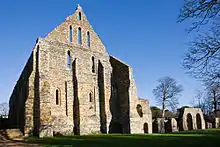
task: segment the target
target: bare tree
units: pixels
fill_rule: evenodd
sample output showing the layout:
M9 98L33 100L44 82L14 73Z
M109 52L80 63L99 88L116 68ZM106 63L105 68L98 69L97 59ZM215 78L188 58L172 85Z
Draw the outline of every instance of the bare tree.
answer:
M205 82L206 85L212 85L220 82L220 31L219 27L214 27L209 31L210 32L203 35L200 35L194 40L189 43L189 47L188 52L185 56L183 62L183 67L187 69L189 74L193 76L194 78L201 79Z
M196 90L196 93L193 104L193 107L197 108L201 108L203 112L206 116L209 116L212 112L213 107L212 106L213 102L212 104L212 98L211 100L209 96L208 96L206 91L204 89L204 92L200 91L201 90Z
M194 98L193 99L193 107L202 108L203 103L202 100L203 102L204 93L202 91L198 90L196 90L196 94Z
M209 89L216 85L219 85L220 81L220 0L185 0L184 5L181 10L178 20L180 23L190 18L196 20L192 23L191 30L198 28L199 29L201 25L207 24L210 20L211 22L210 29L207 33L198 35L197 38L190 42L188 51L185 56L183 62L183 67L187 69L189 74L193 77L202 80L207 88Z
M216 84L212 86L207 88L208 90L207 95L207 99L208 97L211 101L213 107L214 113L215 115L216 113L216 111L220 109L220 85L218 84Z
M211 114L216 114L216 111L219 110L220 110L220 86L218 85L211 85L213 86L208 85L208 86L205 90L204 88L204 92L202 92L198 90L193 103L193 107L200 108L201 108L204 114L208 116L213 115Z
M211 116L213 108L212 99L209 97L204 97L201 105L202 107L203 113L207 116Z
M4 117L8 116L9 108L8 103L4 103L6 102L0 104L0 116Z
M178 22L182 22L186 20L186 19L190 19L190 18L195 20L192 24L189 30L190 31L191 31L197 28L199 29L201 25L207 24L209 21L209 20L214 18L219 15L220 9L220 0L184 0L184 4L181 10L178 18Z
M153 93L155 96L156 100L159 105L162 105L162 117L166 116L165 115L165 111L166 107L170 107L174 112L177 107L178 103L178 97L183 90L182 86L178 84L177 83L175 79L168 77L164 77L158 80L159 83L158 86L157 85L155 89L153 89Z

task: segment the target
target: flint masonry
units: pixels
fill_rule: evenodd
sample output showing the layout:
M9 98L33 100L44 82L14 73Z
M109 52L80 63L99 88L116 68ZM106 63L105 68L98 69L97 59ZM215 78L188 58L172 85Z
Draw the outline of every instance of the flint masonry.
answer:
M36 43L19 79L16 84L10 99L10 110L9 115L10 121L14 127L20 128L25 136L32 134L42 137L47 136L52 136L57 134L68 135L72 134L111 133L152 133L152 119L148 101L138 97L137 90L133 76L131 67L114 57L108 54L101 40L87 20L82 8L78 6L74 14L66 18L64 22L57 27L44 38L38 38Z

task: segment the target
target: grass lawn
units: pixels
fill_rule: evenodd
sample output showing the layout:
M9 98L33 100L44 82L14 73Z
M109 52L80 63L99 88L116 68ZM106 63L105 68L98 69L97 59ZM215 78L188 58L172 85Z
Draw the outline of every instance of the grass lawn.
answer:
M36 143L45 146L62 146L85 147L142 147L179 147L220 147L220 129L209 129L207 130L188 131L170 134L150 134L152 135L144 134L134 134L130 135L114 134L110 134L102 135L104 134L96 135L73 136L64 136L48 138L33 138L35 137L26 138L26 141L30 143Z

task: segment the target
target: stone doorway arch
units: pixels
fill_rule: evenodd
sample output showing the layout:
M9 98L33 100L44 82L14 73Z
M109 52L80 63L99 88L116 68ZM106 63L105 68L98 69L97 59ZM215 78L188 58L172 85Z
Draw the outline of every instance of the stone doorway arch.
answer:
M193 130L193 123L192 116L189 112L187 115L187 124L188 130Z
M196 114L196 119L197 129L202 129L201 117L199 113Z
M144 126L144 133L148 133L148 123L144 123L143 128Z

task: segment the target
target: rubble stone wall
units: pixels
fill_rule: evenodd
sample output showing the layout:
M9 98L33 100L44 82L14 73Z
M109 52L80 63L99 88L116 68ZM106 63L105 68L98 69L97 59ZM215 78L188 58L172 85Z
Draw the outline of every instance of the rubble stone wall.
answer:
M131 67L127 65L115 58L109 56L101 40L87 20L86 16L83 12L81 7L78 7L73 15L67 17L64 22L53 30L44 38L38 38L38 39L30 57L15 87L10 99L10 119L14 126L21 128L26 136L32 133L41 137L45 136L79 134L102 133L111 133L113 128L120 133L152 133L151 113L148 100L138 99L136 86L134 81ZM141 118L137 111L137 104L141 105L143 115Z
M190 130L205 129L205 122L203 114L200 108L184 108L182 115L182 116L179 117L182 119L179 119L179 124L180 130Z

